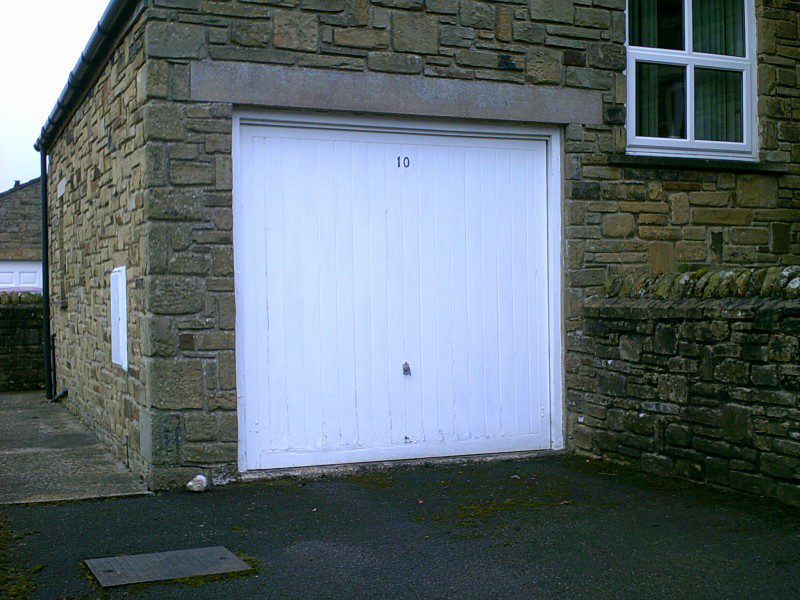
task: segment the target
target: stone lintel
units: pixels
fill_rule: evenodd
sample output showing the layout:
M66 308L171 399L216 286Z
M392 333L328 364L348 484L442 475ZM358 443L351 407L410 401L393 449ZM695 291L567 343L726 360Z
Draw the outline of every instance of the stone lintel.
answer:
M537 124L577 124L598 125L602 123L602 92L553 86L520 85L481 81L466 81L414 76L371 73L358 73L238 62L202 61L191 64L191 99L255 107L352 112L391 115L487 120Z

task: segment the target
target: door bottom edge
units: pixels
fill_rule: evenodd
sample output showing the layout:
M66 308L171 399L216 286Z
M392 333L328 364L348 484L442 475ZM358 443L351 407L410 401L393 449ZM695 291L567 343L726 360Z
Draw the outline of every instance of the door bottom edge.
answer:
M242 482L288 478L313 479L336 476L346 476L365 472L386 470L400 468L409 468L427 466L442 466L494 462L502 462L536 458L554 457L569 454L568 449L541 449L539 450L517 451L422 458L407 458L323 465L280 467L240 471L238 480Z

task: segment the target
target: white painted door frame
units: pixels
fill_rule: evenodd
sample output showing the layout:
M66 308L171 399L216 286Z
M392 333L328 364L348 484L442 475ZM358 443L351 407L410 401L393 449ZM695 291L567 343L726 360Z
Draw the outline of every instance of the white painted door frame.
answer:
M564 406L564 391L563 348L564 328L562 318L563 287L562 182L562 133L560 128L554 127L462 121L393 117L372 117L287 111L246 111L235 111L233 119L233 196L234 228L238 214L242 216L241 193L244 175L240 169L240 133L242 125L257 125L295 127L310 127L320 129L377 132L496 138L545 141L547 145L547 210L549 295L550 429L550 448L556 450L564 448L563 422ZM243 385L243 373L237 367L237 397L239 432L239 470L247 470L246 416L242 393ZM234 250L237 303L243 279L241 262L235 259L240 250L234 234ZM241 364L241 344L236 343L237 365ZM246 327L237 311L237 328Z

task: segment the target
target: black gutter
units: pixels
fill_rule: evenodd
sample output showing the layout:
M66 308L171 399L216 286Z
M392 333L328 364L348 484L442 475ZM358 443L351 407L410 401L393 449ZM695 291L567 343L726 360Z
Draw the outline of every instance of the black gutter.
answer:
M46 122L34 147L38 151L48 151L51 143L65 121L70 115L82 98L83 94L96 75L97 69L101 61L105 61L122 28L129 20L140 0L111 0L68 80L54 108Z
M41 179L40 188L41 192L42 268L43 319L44 363L46 396L48 400L52 400L54 395L54 385L52 367L51 335L49 277L48 201L47 156L45 151L41 149L40 156Z

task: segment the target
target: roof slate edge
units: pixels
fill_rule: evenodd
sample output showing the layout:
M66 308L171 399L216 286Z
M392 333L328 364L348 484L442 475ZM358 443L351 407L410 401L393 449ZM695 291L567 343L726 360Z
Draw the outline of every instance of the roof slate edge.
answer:
M7 190L0 192L0 199L10 195L23 189L34 185L38 185L40 181L40 177L37 177L24 183L22 183Z

